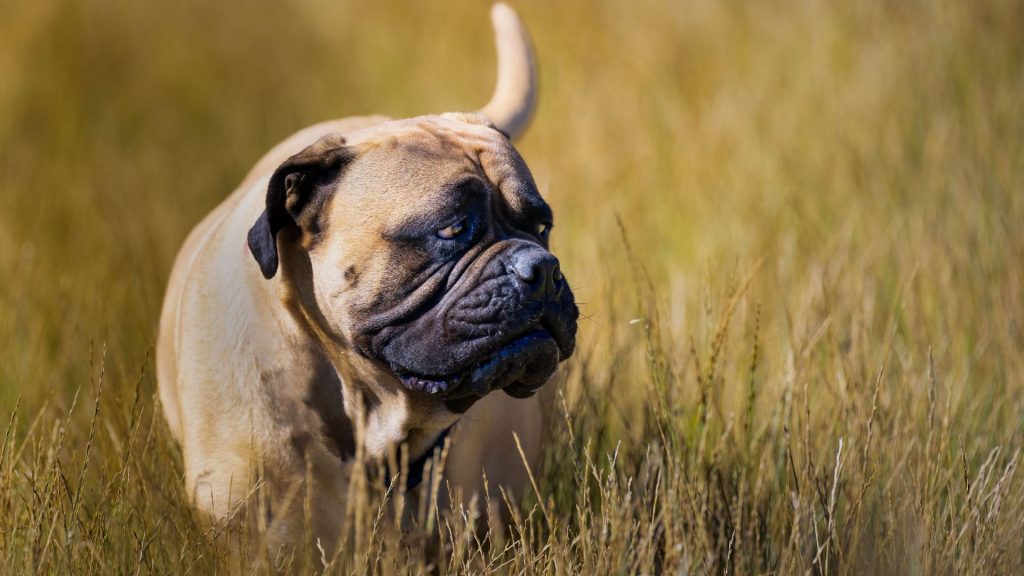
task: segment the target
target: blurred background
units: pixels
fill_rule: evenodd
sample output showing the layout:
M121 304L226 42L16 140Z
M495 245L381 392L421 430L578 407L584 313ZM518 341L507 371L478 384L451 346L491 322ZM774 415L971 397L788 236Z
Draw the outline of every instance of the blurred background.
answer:
M539 111L519 147L556 214L553 243L586 317L580 328L580 353L560 380L570 404L582 401L580 422L607 448L624 439L640 455L652 428L624 425L650 409L651 390L664 390L683 423L713 417L723 453L756 469L750 439L769 438L763 462L783 462L783 432L805 430L805 462L831 462L840 436L853 443L866 428L896 449L884 455L849 464L865 478L877 471L881 492L868 498L880 511L905 497L907 518L924 514L918 486L893 484L915 461L927 462L935 424L942 420L948 442L934 461L974 471L996 445L1006 459L1024 443L1024 44L1024 3L1018 0L922 0L844 2L820 0L613 0L552 2L526 0L513 3L532 33L541 69ZM374 113L401 116L477 109L491 94L496 71L488 1L433 2L303 0L269 3L188 1L162 2L32 0L0 3L0 420L7 421L17 401L23 414L65 414L78 388L93 392L102 366L113 406L153 397L152 353L163 290L176 251L192 226L229 194L260 155L293 132L320 119ZM931 566L912 553L942 539L903 535L878 535L878 549L893 547L890 567ZM988 532L1020 559L1020 522ZM765 529L784 547L794 526ZM785 514L774 500L759 505L767 518ZM868 533L883 520L855 517ZM785 473L768 482L787 495ZM931 503L939 516L952 492Z
M555 245L594 325L604 322L603 292L631 280L616 260L623 246L618 216L681 330L688 296L707 270L718 276L766 257L781 299L815 272L802 264L871 258L868 282L896 283L902 268L917 267L934 279L955 278L959 294L941 307L947 324L934 326L936 338L984 328L1001 316L999 302L985 302L996 282L1011 291L1004 260L1021 254L1021 189L1023 12L1019 2L657 2L517 2L539 53L542 91L538 115L519 146L557 215ZM135 375L152 345L162 293L173 257L190 228L229 193L261 154L294 131L322 119L372 113L403 116L478 108L490 97L496 70L487 2L355 3L316 0L256 4L189 1L168 3L42 1L5 3L0 18L0 222L0 405L9 409L18 395L38 397L73 388L91 353L108 348L108 368Z

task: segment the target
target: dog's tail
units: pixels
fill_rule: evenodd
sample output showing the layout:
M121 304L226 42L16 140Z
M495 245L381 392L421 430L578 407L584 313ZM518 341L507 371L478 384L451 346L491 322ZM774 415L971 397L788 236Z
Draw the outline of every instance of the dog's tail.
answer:
M496 3L492 8L491 16L495 34L498 58L498 77L494 93L489 102L481 110L498 128L506 133L513 140L517 139L525 130L533 114L536 102L537 90L536 70L533 51L527 30L513 9L503 3Z

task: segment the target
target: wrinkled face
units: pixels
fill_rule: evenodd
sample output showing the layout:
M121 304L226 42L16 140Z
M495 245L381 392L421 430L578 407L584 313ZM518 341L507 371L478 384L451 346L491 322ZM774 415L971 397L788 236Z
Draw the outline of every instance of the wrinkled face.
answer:
M444 116L397 121L350 136L340 160L320 164L337 164L337 169L305 170L300 177L275 174L283 186L287 209L301 229L313 271L315 298L332 330L341 334L357 353L373 361L396 378L409 393L442 401L451 411L462 412L483 395L500 389L517 398L532 395L550 378L558 363L572 355L578 310L557 259L548 249L553 214L539 194L527 167L504 135L476 119ZM321 144L318 155L332 148ZM311 206L318 214L302 214Z

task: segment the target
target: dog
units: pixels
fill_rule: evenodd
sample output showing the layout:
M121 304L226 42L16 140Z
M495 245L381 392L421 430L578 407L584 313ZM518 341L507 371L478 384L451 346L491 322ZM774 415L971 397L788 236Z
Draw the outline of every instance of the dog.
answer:
M407 486L415 485L426 461L444 442L450 445L443 480L466 496L482 495L484 473L493 493L499 485L515 497L525 487L527 466L538 463L545 395L537 393L574 349L578 310L557 258L548 250L553 215L512 142L524 132L536 104L536 74L529 36L514 10L499 3L491 10L498 52L498 79L493 98L477 113L450 113L395 120L381 116L341 118L305 128L276 146L257 162L238 188L192 230L175 260L162 308L157 346L157 373L160 398L168 427L182 449L186 489L193 506L207 518L227 519L250 495L255 470L276 495L299 488L312 505L312 518L303 517L302 506L272 506L267 531L273 543L295 543L307 522L325 548L341 535L352 457L391 458L400 451L407 456ZM519 436L525 464L512 435Z

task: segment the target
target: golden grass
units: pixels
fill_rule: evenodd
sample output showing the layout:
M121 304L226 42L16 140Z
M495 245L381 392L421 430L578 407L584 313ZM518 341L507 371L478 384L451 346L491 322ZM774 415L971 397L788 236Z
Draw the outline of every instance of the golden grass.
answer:
M480 547L460 513L439 518L443 553L433 571L519 573L1020 573L1024 566L1024 269L1024 4L1019 0L857 2L784 0L540 2L516 3L534 35L542 68L540 113L520 147L557 214L554 244L583 309L578 353L557 379L564 398L534 495L521 506L518 534ZM190 227L225 196L264 150L303 125L330 117L375 112L399 116L477 107L489 94L495 68L484 2L404 2L167 3L40 1L0 5L0 418L0 573L248 572L246 554L230 554L232 536L209 531L191 517L182 491L180 459L159 415L150 359L162 292L173 256ZM329 572L423 572L429 539L377 518L381 496L371 489L353 507L350 538ZM320 558L257 556L255 568L322 569Z

